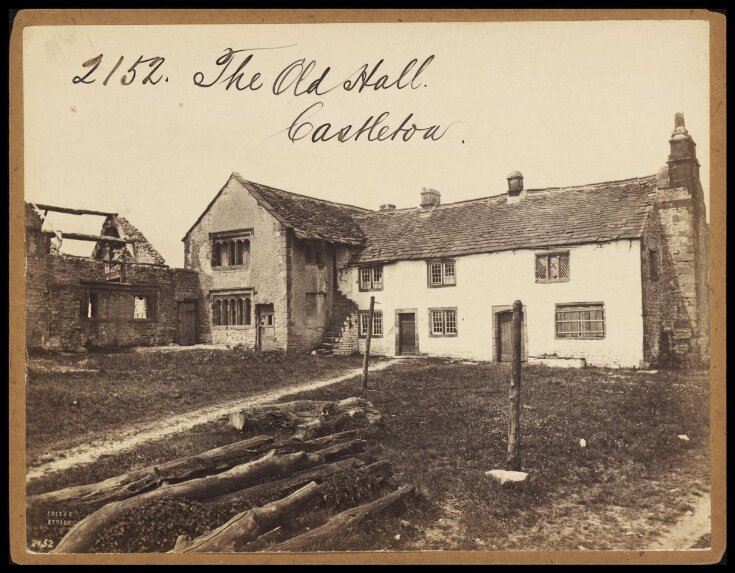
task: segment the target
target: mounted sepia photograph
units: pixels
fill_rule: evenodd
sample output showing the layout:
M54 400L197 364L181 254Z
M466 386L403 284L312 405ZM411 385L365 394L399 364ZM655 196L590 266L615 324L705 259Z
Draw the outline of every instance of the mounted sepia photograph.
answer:
M228 11L52 10L11 13L10 329L11 547L17 563L718 563L725 552L724 18L715 12L667 10Z

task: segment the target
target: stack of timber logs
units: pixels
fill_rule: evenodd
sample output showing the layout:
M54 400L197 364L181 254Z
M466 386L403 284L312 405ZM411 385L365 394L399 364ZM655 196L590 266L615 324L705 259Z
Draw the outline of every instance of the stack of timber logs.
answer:
M28 505L69 503L88 508L88 515L71 527L54 549L54 553L79 553L92 551L99 536L123 516L155 500L184 499L221 506L241 504L249 508L213 530L192 540L181 532L172 551L176 553L206 552L299 551L388 508L414 491L413 486L404 486L383 497L336 514L320 526L303 532L297 518L312 509L327 507L333 498L325 494L325 486L344 488L346 483L371 484L366 491L375 492L373 484L380 484L383 492L391 472L390 464L385 460L363 460L368 444L362 437L365 427L380 421L380 415L369 402L357 398L334 402L302 401L263 407L244 413L246 422L261 416L278 416L296 430L296 436L279 440L269 435L259 435L189 457L177 459L158 466L141 469L110 478L98 483L72 487L28 497ZM335 429L334 421L344 416L361 421L362 426L317 437L313 436L326 428ZM328 482L342 473L348 481Z
M328 432L333 432L345 427L364 427L379 424L383 420L380 412L368 401L359 397L352 397L337 402L302 400L261 406L233 413L229 419L230 425L238 430L247 430L260 428L264 426L276 426L295 430L294 439L307 439Z

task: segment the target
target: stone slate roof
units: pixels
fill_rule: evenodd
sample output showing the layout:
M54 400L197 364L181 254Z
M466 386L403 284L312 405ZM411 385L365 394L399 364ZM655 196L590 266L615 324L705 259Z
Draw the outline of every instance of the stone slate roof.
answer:
M293 193L245 180L237 174L232 174L258 201L262 205L286 226L292 228L298 238L320 240L335 243L357 246L364 242L364 236L354 216L371 212L366 209L349 205L327 201Z
M359 264L453 256L527 248L538 248L600 242L641 237L652 205L656 184L655 176L574 187L531 190L517 204L508 204L506 194L485 198L441 205L427 211L415 208L365 214L356 217L366 238L364 248L352 255L351 264Z
M656 188L656 176L651 176L571 187L528 190L518 203L508 204L506 194L440 205L427 210L418 207L388 211L375 211L300 195L245 180L237 172L231 175L266 209L300 238L319 240L355 247L350 263L354 265L453 256L528 248L540 248L641 238L652 205ZM196 225L218 198L218 194L191 228Z
M231 174L228 184L234 179L259 202L272 215L288 228L293 229L296 236L302 239L318 240L358 247L364 243L364 235L353 216L371 212L370 210L350 205L333 202L293 193L247 180L237 173ZM189 234L214 204L227 186L227 183L213 199L186 233L182 240L186 240Z

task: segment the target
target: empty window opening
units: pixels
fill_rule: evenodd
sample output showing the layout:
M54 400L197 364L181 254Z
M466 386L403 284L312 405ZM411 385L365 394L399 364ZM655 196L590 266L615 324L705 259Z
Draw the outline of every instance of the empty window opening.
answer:
M149 313L149 300L147 296L135 296L134 301L134 310L133 319L146 319L150 318Z
M99 295L96 293L88 293L87 315L86 313L87 318L94 319L99 318Z

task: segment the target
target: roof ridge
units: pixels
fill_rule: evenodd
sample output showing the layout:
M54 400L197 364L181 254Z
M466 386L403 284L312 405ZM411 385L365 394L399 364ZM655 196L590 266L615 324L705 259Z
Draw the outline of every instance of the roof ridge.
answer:
M603 186L621 185L626 183L647 181L656 179L656 175L647 175L640 177L633 177L625 179L606 181L569 186L528 189L526 191L534 194L538 193L558 191L562 192L567 191L579 191L587 189L592 189ZM508 192L504 192L499 194L467 199L436 205L431 210L446 208L474 202L483 202L488 200L507 196ZM394 209L383 211L369 211L357 217L365 217L378 214L383 215L405 211L414 211L420 209L420 207L403 207L405 208Z
M345 203L342 203L319 198L314 196L297 193L246 179L236 172L231 173L243 184L251 184L255 185L279 192L323 203L360 210L369 213L375 212L375 211L362 207Z

